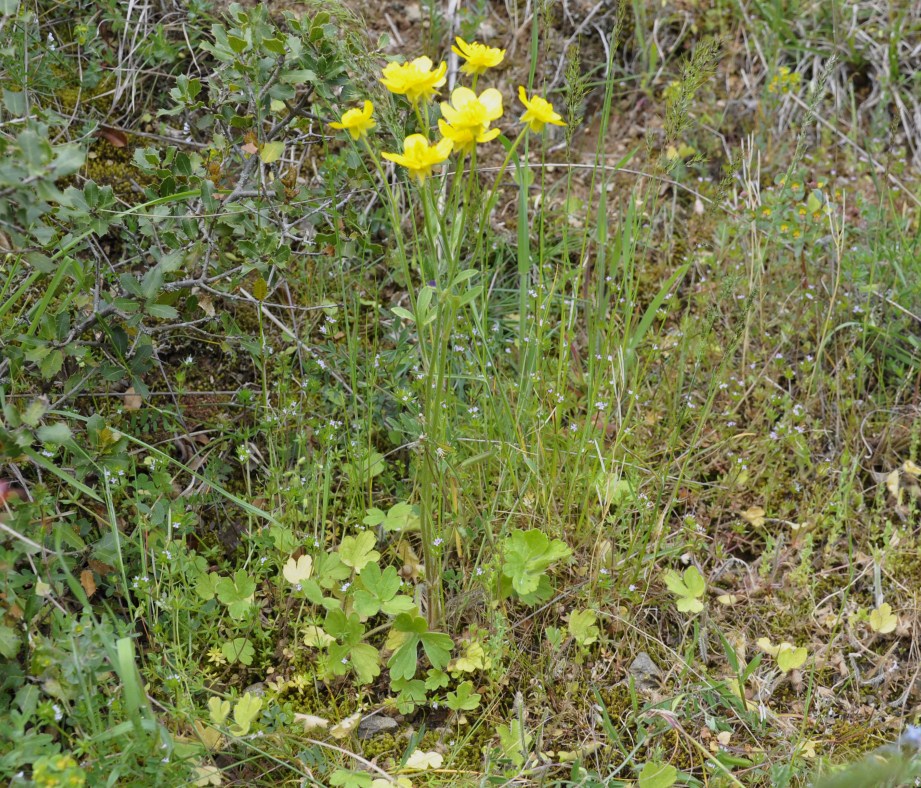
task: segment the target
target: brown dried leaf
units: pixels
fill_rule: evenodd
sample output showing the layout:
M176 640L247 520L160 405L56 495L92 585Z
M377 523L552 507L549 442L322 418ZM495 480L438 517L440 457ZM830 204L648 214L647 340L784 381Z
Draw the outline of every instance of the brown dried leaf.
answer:
M90 558L87 563L94 572L103 577L110 574L114 573L115 568L103 562L93 558Z
M106 140L114 147L118 148L122 148L126 147L128 143L128 139L125 133L117 129L103 126L96 132L96 136Z
M92 570L88 569L84 569L81 573L80 580L81 585L89 598L90 598L95 594L97 587Z
M215 317L215 310L210 295L204 294L198 294L198 304L208 317Z
M135 411L140 409L143 401L141 396L136 393L134 387L130 387L125 391L124 400L124 410L129 411Z

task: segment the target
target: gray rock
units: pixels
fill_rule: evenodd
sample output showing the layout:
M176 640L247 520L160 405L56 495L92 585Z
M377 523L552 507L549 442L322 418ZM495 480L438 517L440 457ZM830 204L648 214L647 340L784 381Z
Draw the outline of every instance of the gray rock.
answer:
M371 738L378 734L393 730L397 728L399 723L394 719L380 714L376 714L364 718L360 721L357 731L357 735L359 739L366 740Z
M654 689L659 685L662 672L646 652L639 652L630 666L628 670L629 675L633 677L635 685L639 688L647 690Z

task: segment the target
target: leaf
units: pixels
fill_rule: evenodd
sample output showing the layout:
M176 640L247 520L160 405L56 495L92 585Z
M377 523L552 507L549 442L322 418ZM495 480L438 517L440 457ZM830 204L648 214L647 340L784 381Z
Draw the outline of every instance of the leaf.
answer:
M410 311L403 307L398 306L392 308L391 311L396 315L401 318L410 322L415 322L415 317Z
M230 714L231 710L231 706L230 702L219 697L215 696L208 699L209 717L212 724L218 726L223 725Z
M237 662L247 666L252 664L255 651L253 644L248 638L240 637L223 643L222 652L228 663L233 664Z
M260 149L259 154L261 161L266 164L270 164L275 162L283 155L285 148L284 142L280 141L266 142Z
M363 713L359 711L342 720L330 729L330 735L337 739L344 739L350 736L353 731L357 728Z
M891 606L887 603L883 603L878 607L871 611L869 615L869 622L871 629L875 632L882 634L888 634L894 631L898 624L898 618L892 611Z
M0 655L8 659L14 658L20 650L22 643L21 639L14 628L0 623Z
M376 535L370 531L365 531L355 536L344 537L337 552L343 564L350 567L359 573L368 563L379 561L380 553L373 549L376 543Z
M392 636L404 635L405 639L396 649L388 662L392 680L397 679L413 679L417 669L417 648L420 643L433 667L443 669L448 663L453 642L449 636L443 633L429 632L425 618L409 613L404 613L397 616L392 627Z
M295 713L293 719L295 723L302 723L305 733L317 729L325 730L330 723L324 718L309 714Z
M102 126L96 131L95 136L104 139L116 148L122 148L126 147L128 143L128 139L124 132L110 127Z
M571 555L571 550L559 539L551 540L537 528L526 531L516 529L505 542L503 574L511 579L514 590L521 595L528 595L538 590L543 573L555 562Z
M296 561L292 556L286 563L283 569L283 575L286 580L293 585L298 585L309 579L311 575L313 563L312 557L306 554L299 557Z
M406 759L405 768L412 770L424 771L430 769L440 769L443 763L443 756L439 753L434 751L426 752L417 749Z
M381 673L379 650L372 645L363 643L358 643L350 648L350 664L359 680L359 684L369 684Z
M765 511L762 507L754 506L741 513L741 515L744 520L755 527L760 527L764 525L765 521Z
M447 704L449 708L455 711L468 710L472 710L478 707L482 696L472 691L474 687L472 681L464 681L457 687L456 692L447 692Z
M465 645L464 654L452 660L447 669L453 673L471 673L479 670L483 670L490 666L490 661L486 656L485 650L482 644L477 641L471 641Z
M508 759L519 768L524 764L528 751L533 740L532 736L522 729L521 722L517 717L507 725L501 725L497 727L503 757Z
M798 668L804 664L808 655L806 647L796 647L789 643L782 643L776 657L777 664L781 671L785 673Z
M215 585L215 589L218 599L227 606L229 615L235 619L241 619L245 617L251 606L255 595L256 583L248 575L245 570L240 569L234 574L233 579L227 578L220 578Z
M586 646L591 644L597 641L599 633L599 628L595 625L597 621L597 616L595 612L589 609L584 611L574 611L570 614L568 626L569 632L579 645Z
M205 724L198 720L194 720L194 729L199 738L208 750L216 750L220 747L223 737L220 731L213 727ZM229 712L229 703L228 705L228 714Z
M310 625L305 628L305 634L304 641L307 646L318 648L325 648L336 639L326 633L324 629L315 625Z
M673 569L665 573L664 580L669 590L679 598L676 602L677 609L682 612L700 613L704 606L699 598L705 593L706 587L705 581L697 568L692 566L683 573L683 579Z
M88 569L84 569L80 575L80 583L84 590L88 598L92 597L96 592L97 588L92 570Z
M123 405L123 409L126 411L135 411L141 408L143 401L141 396L137 394L133 386L125 390Z
M263 702L261 697L247 692L235 705L233 713L235 724L231 726L230 731L236 736L243 736L248 733L253 722L257 717L262 707Z
M647 762L640 773L638 781L640 788L669 788L677 781L677 769L668 764L653 762Z
M414 607L413 600L404 595L396 596L402 584L395 567L389 566L382 572L377 563L370 563L361 571L360 580L362 587L356 591L353 598L355 609L362 617L366 619L376 614L382 610L389 615L395 615L399 613L408 612Z

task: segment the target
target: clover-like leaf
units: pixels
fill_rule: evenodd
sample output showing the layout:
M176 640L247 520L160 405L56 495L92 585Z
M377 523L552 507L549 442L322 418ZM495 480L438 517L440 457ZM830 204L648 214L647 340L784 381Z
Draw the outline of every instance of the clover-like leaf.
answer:
M465 681L457 686L456 692L448 692L446 703L449 708L454 711L469 710L476 709L480 702L481 695L473 692L474 686L471 681Z
M372 527L380 525L387 531L404 531L417 530L419 526L419 515L418 508L406 502L399 502L390 508L386 513L378 508L367 509L367 516L362 520L364 524Z
M222 652L228 663L233 664L237 662L247 666L252 664L255 651L253 644L249 639L242 637L238 637L226 642L222 645Z
M882 634L889 634L893 632L899 623L897 615L894 614L891 607L888 603L883 603L869 613L869 625L873 631Z
M449 635L443 633L429 632L425 618L409 613L404 613L397 616L392 626L394 638L399 638L403 641L397 646L388 663L392 679L412 679L417 671L418 648L420 644L433 667L443 669L448 663L453 643Z
M778 652L775 658L778 666L782 672L786 673L802 666L806 660L808 655L806 647L796 647L792 644L786 642L781 644Z
M224 724L231 712L231 706L230 702L219 697L214 696L208 699L209 717L212 724L219 726Z
M543 575L551 565L571 555L571 551L565 543L558 539L550 540L544 533L537 529L525 531L517 529L505 540L502 573L511 580L514 590L523 597L538 591Z
M597 620L597 614L592 610L588 609L583 611L574 611L570 613L568 627L570 633L577 643L582 646L587 646L597 641L599 634L599 628L596 624Z
M257 718L262 707L262 698L256 695L247 692L236 704L233 712L234 722L229 731L236 736L245 736L249 731L253 722Z
M767 638L762 637L757 640L757 645L765 652L774 657L777 664L781 671L785 673L798 668L803 665L807 658L808 653L805 647L797 647L791 643L784 641L775 645Z
M401 586L401 582L395 567L391 566L382 571L377 563L370 563L361 570L360 578L361 588L356 590L353 598L355 610L366 619L382 611L390 616L409 611L415 606L413 600L406 596L397 594Z
M311 556L305 554L295 560L293 557L289 558L283 568L283 575L286 580L293 585L299 585L309 579L312 573L313 561Z
M422 771L430 769L437 769L441 768L444 759L440 753L433 751L427 752L417 749L406 759L405 768L408 769Z
M234 574L233 578L220 578L215 585L216 593L219 600L227 606L229 615L235 619L241 619L245 617L252 604L256 588L256 583L242 568Z
M704 606L700 598L705 594L706 584L697 567L691 566L685 570L683 577L673 570L666 572L664 578L665 583L669 590L678 597L676 601L677 609L681 612L700 613Z
M339 557L343 564L359 572L369 563L379 561L380 553L374 549L376 542L375 534L371 531L365 531L353 536L347 536L343 538L338 550Z

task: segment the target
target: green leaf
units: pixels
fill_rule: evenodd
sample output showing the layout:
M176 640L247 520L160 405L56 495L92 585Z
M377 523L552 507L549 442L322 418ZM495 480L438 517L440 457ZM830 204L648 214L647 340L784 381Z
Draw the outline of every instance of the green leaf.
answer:
M427 633L421 636L421 640L423 648L430 662L434 667L442 669L445 668L450 660L450 654L453 647L453 642L450 636L444 633Z
M691 566L683 573L683 579L673 569L665 573L664 580L668 589L677 596L676 606L680 612L700 613L704 606L700 598L705 594L706 584L697 567Z
M595 625L597 621L597 614L591 609L582 611L574 611L570 614L568 626L569 632L579 645L586 646L596 642L600 633L599 628Z
M355 610L364 618L369 618L382 610L389 615L407 612L414 607L414 602L409 597L402 595L397 596L401 583L395 567L389 566L382 572L377 563L369 563L361 572L359 579L362 587L356 591L353 598Z
M41 442L51 444L58 445L63 444L70 440L72 435L70 428L63 422L57 422L53 424L44 425L37 430L36 435Z
M426 621L423 617L410 613L402 613L395 618L392 628L395 633L401 633L405 636L402 642L393 653L388 663L392 679L412 679L417 671L418 646L421 645L433 667L443 669L449 661L453 642L448 634L429 632Z
M781 645L776 657L777 664L781 671L785 673L800 667L805 663L808 653L806 647L795 647L790 644L785 643Z
M653 762L647 762L641 772L638 780L640 788L670 788L677 781L677 769L668 764Z
M248 576L245 570L240 569L234 574L233 579L227 578L220 578L215 585L215 589L218 599L227 606L230 617L238 620L244 618L249 611L253 601L257 583Z
M375 550L376 536L372 531L365 531L355 536L348 536L344 537L337 551L342 563L359 572L369 563L379 561L380 553Z
M369 644L359 643L351 647L350 654L350 662L361 685L370 683L381 673L379 650Z
M233 664L237 662L247 666L252 664L255 651L253 644L249 639L240 637L224 643L222 647L222 652L228 663Z
M415 323L415 317L412 312L403 307L397 306L396 307L392 307L391 311L399 317L412 323Z
M253 721L257 718L263 703L262 698L247 692L235 705L233 713L235 724L230 727L230 732L236 736L245 736L249 731Z
M472 710L478 707L482 696L473 692L473 683L470 681L464 681L458 686L456 691L447 693L447 704L449 708L455 711L468 710Z
M512 580L512 586L519 595L531 594L538 590L543 573L555 562L571 555L571 550L559 539L551 540L537 528L526 531L517 529L505 540L503 574Z
M217 592L217 585L220 580L220 576L215 572L209 573L202 573L197 576L195 583L195 589L196 593L202 600L207 601L214 598Z
M4 624L0 624L0 655L8 659L14 658L21 648L22 642L16 630Z
M500 745L503 757L511 760L513 764L520 768L524 763L533 739L531 735L522 729L520 720L516 718L507 725L498 725L497 730L500 740Z
M209 715L209 719L213 725L220 726L225 723L231 711L231 705L229 701L216 696L208 699Z
M284 142L278 141L266 142L260 149L259 156L263 163L270 164L278 160L283 154L285 149Z

